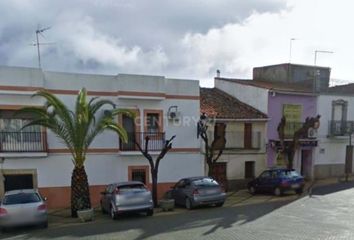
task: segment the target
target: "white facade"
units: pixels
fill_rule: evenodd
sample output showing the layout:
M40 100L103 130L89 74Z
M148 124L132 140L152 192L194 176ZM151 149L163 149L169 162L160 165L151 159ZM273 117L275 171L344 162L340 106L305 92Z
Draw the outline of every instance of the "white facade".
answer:
M317 108L318 112L321 116L320 122L321 122L318 132L318 146L315 152L315 177L319 178L335 176L344 176L346 148L349 143L349 136L345 134L334 136L331 132L330 121L341 121L345 122L350 121L354 121L354 96L336 95L323 95L318 95L317 102ZM348 106L342 109L338 109L338 107L334 106L336 102L340 103L344 103ZM343 114L344 119L342 119L342 110L344 111Z
M215 79L215 87L235 97L241 101L245 103L266 114L268 114L268 89L253 86L242 84L236 84L232 82L232 80Z
M23 106L42 106L44 101L39 98L31 98L32 93L40 89L46 89L56 95L72 108L79 90L85 86L90 97L100 97L100 99L110 99L120 108L132 109L138 113L137 132L144 132L147 112L156 112L163 119L160 131L165 132L166 140L176 134L172 149L160 163L159 174L159 183L170 185L182 177L204 175L204 161L200 153L200 142L197 138L196 122L199 118L199 81L171 79L159 76L148 76L121 74L114 76L51 72L43 72L37 69L17 67L0 67L0 110L15 110ZM73 166L71 156L63 144L48 130L47 135L48 150L40 154L36 153L0 152L0 157L6 158L0 166L3 174L14 173L30 173L35 174L34 185L45 192L51 192L53 188L69 188ZM129 168L136 166L149 166L148 161L137 151L122 151L119 147L119 140L116 134L109 132L105 132L94 141L90 148L85 166L88 176L90 186L96 186L101 189L104 185L114 182L129 180ZM179 114L179 121L169 120L167 116L170 106L177 106ZM150 171L146 171L149 176Z

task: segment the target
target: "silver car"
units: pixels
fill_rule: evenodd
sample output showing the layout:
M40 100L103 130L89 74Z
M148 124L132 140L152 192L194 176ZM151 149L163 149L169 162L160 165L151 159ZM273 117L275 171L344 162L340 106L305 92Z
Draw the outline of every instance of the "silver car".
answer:
M220 207L224 204L226 197L225 193L217 182L213 179L209 177L191 177L189 178L185 178L176 183L172 190L167 193L167 197L171 198L175 200L176 205L180 205L185 206L188 210L198 206L207 205L215 205Z
M13 227L25 225L39 225L47 229L48 223L48 219L47 206L44 198L42 198L38 191L33 189L25 189L23 190L15 190L6 192L2 201L0 205L0 228L4 230L10 227Z
M112 219L116 219L119 214L126 212L145 212L147 216L153 216L153 206L152 195L151 193L142 182L134 181L124 182L111 184L106 187L105 191L101 193L102 195L100 203L101 207L103 213L109 213Z

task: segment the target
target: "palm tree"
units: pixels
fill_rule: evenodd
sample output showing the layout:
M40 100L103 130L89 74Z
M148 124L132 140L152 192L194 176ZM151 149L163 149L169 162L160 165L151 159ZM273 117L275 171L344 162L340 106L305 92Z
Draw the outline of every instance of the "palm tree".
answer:
M20 109L18 113L31 113L33 118L24 128L29 126L36 125L42 126L51 130L56 136L62 140L71 153L74 166L71 181L71 213L72 217L77 217L77 211L79 210L91 208L88 180L84 165L88 148L95 138L98 135L105 130L110 130L116 132L122 141L126 142L128 137L126 132L123 127L114 121L114 117L119 114L126 114L129 116L134 116L134 114L128 110L114 109L115 104L108 100L98 100L96 97L87 102L87 92L84 87L79 93L76 100L75 111L71 111L59 98L45 90L38 91L34 96L43 97L46 101L44 108L32 107L25 107ZM98 112L104 105L110 105L113 109L103 114L98 114Z

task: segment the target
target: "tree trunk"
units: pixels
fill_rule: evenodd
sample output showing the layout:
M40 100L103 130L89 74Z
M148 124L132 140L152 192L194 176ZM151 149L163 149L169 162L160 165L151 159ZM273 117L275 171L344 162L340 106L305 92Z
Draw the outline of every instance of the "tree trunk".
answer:
M72 217L77 217L77 212L78 210L89 209L91 208L90 195L89 190L89 186L86 172L84 166L80 167L75 166L75 167L72 173L71 186L71 213Z
M294 154L294 151L293 150L289 150L287 156L288 154L288 168L289 170L293 169Z
M208 165L208 175L209 177L213 177L214 171L213 172L214 164L209 162Z
M158 180L157 171L152 170L151 172L152 174L152 195L153 199L154 207L157 207L158 206L157 189L157 184Z

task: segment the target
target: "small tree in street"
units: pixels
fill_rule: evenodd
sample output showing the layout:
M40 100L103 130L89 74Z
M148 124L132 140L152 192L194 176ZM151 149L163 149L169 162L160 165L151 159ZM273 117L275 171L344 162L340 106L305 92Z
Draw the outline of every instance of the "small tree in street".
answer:
M295 131L292 137L292 141L287 144L286 145L284 141L285 139L285 134L286 120L285 116L283 116L277 128L279 138L281 146L281 152L285 153L286 154L288 159L288 163L287 165L288 169L292 169L293 167L294 158L296 150L297 150L300 145L300 139L307 138L308 138L308 135L309 129L316 129L319 127L320 121L320 115L315 116L317 117L306 118L305 122L303 123L302 127Z
M162 149L154 162L154 160L149 152L148 148L150 139L148 135L145 138L145 143L144 150L136 140L135 143L138 148L143 155L148 161L150 165L150 169L152 178L152 193L153 197L154 207L158 206L157 190L158 176L158 171L160 162L164 157L168 151L172 148L172 142L175 137L175 135L170 138L170 139L165 141Z
M91 203L90 199L89 186L85 166L86 155L90 145L97 136L106 130L110 130L116 132L123 141L127 142L127 134L123 127L115 122L114 117L119 114L125 114L133 116L134 114L127 110L112 109L108 114L103 114L96 116L103 106L108 105L114 108L114 103L108 100L100 100L93 98L87 102L87 91L83 87L80 91L76 99L75 110L71 111L61 100L54 95L44 90L38 92L33 96L38 96L44 98L46 102L43 108L33 107L25 107L18 111L18 113L29 113L34 117L30 121L24 128L29 126L36 125L42 126L51 130L57 137L61 139L71 153L74 166L71 181L71 213L72 217L77 217L77 211L91 208Z
M210 142L207 131L208 131L207 118L205 114L202 114L202 115L198 124L198 137L200 136L202 139L204 143L205 157L205 162L207 163L208 167L208 176L213 177L214 169L214 167L218 160L222 154L226 144L225 134L226 124L222 123L219 123L215 124L214 129L214 138L210 145L209 141Z

